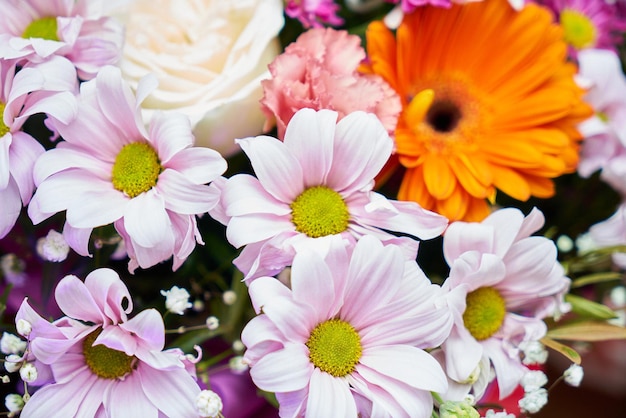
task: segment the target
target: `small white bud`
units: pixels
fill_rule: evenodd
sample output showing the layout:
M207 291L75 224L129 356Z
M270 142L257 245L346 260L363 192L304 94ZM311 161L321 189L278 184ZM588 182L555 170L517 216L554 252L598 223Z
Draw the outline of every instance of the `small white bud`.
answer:
M245 347L241 340L237 339L238 340L233 341L232 346L233 351L238 352L242 352L245 348Z
M32 330L32 324L28 321L24 319L19 319L16 323L16 327L18 334L22 335L22 336L27 338L30 334Z
M4 277L5 281L12 284L16 286L23 286L26 280L27 276L25 272L26 267L26 263L16 255L12 253L4 255L0 257L0 269Z
M62 234L54 230L50 230L46 236L38 239L37 241L36 248L38 255L46 261L55 262L61 262L66 259L70 249Z
M574 248L574 242L569 236L565 235L561 235L557 238L556 243L556 245L559 251L566 253L570 251Z
M576 364L572 364L563 374L565 382L570 385L576 387L580 386L580 384L583 378L584 374L583 368Z
M5 397L5 405L8 411L12 413L18 412L22 410L24 406L25 402L22 396L18 394L10 394Z
M193 306L192 309L197 312L202 312L205 308L205 304L202 300L198 299L197 299L193 302Z
M224 303L229 306L234 304L237 300L237 296L235 292L231 290L230 290L223 292L222 298Z
M0 340L0 350L4 355L14 354L21 355L25 351L27 346L27 342L22 340L16 335L4 332Z
M538 412L547 404L548 400L548 393L546 389L542 388L534 391L528 392L525 393L524 397L520 400L518 402L519 407L524 411L532 414Z
M520 343L519 348L524 352L523 364L527 365L536 364L545 364L548 356L548 352L545 348L543 344L538 341L528 341Z
M171 312L179 315L183 315L185 310L192 307L192 305L189 301L190 294L186 289L173 286L169 291L161 290L161 294L167 298L165 304L167 310Z
M247 362L244 361L243 356L233 356L229 361L229 366L231 370L235 373L242 373L248 370L248 366Z
M21 368L23 361L22 357L15 354L11 354L5 357L4 366L7 371L7 372L11 373L15 372Z
M213 316L209 316L206 320L206 325L208 329L212 331L217 329L219 326L219 320L217 317Z
M2 382L3 383L10 383L10 377L7 375L5 375L0 378L0 379Z
M536 390L544 386L548 382L548 378L544 372L540 370L530 370L524 374L521 380L520 385L524 388L525 392L531 392Z
M203 390L196 396L196 408L200 416L204 418L213 418L218 417L223 408L222 401L218 394L210 390Z
M25 363L20 369L19 371L21 379L27 383L31 383L35 381L36 380L38 376L38 372L34 364L32 363Z

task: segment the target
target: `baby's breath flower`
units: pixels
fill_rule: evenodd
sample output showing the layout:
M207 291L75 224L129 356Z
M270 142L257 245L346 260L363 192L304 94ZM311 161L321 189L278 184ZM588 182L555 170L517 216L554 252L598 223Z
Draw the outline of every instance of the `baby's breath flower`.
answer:
M232 349L236 352L242 352L245 348L245 347L241 340L237 339L238 340L233 341L232 345Z
M222 298L224 303L229 306L234 304L235 303L237 299L237 295L234 291L230 290L223 292Z
M46 261L55 262L62 262L67 258L70 248L62 234L54 230L50 230L46 236L38 239L37 241L36 248L38 255Z
M565 382L570 385L576 387L580 386L580 384L583 378L584 372L582 367L576 364L572 364L563 374Z
M222 401L218 394L210 390L203 390L196 396L196 407L198 412L201 417L206 418L213 418L218 417L223 407Z
M25 403L23 397L18 394L10 394L5 397L5 405L9 412L10 412L9 416L15 416L15 413L21 411Z
M11 354L22 355L28 344L15 335L3 331L3 335L0 339L0 350L3 354L7 355Z
M490 409L486 412L486 414L484 418L516 418L514 414L510 414L505 411L507 410L504 410L500 412L495 412L494 410Z
M523 362L525 365L536 364L543 364L547 361L548 353L543 344L538 341L529 341L520 343L519 348L523 351L524 355Z
M25 363L19 370L20 376L22 380L28 383L31 383L36 380L38 376L38 372L34 364L32 363Z
M524 388L525 392L531 392L536 390L544 386L548 381L546 374L540 370L529 370L522 378L520 384Z
M192 307L192 305L189 301L190 294L186 289L173 286L169 291L161 290L161 294L167 298L165 304L168 311L179 315L183 315L185 310Z
M15 372L20 369L23 360L22 357L15 354L11 354L5 357L4 366L7 371L7 372L11 373Z
M10 383L10 377L8 375L4 375L0 377L0 380L1 382L7 384L5 383Z
M32 330L32 324L26 320L21 318L16 321L16 327L18 334L22 335L24 337L28 337L30 334Z
M547 404L548 400L548 394L547 389L541 388L536 390L525 393L523 398L517 402L519 406L523 411L533 414L538 412Z
M213 316L209 316L206 320L206 325L208 329L212 331L217 329L219 326L219 320L217 317Z
M231 370L232 371L236 373L242 373L248 370L248 363L245 362L242 356L234 356L236 357L232 357L229 361L229 366Z

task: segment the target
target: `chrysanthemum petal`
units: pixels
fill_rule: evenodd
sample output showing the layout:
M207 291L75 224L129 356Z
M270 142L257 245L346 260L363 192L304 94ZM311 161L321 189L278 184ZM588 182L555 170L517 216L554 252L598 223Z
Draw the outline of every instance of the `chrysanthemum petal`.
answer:
M283 216L290 214L291 212L289 205L275 198L266 191L257 179L252 176L244 174L238 174L228 179L223 188L222 199L228 217L240 216L255 213L268 213Z
M158 418L159 414L159 410L154 406L146 396L141 387L141 378L137 373L132 373L125 378L122 384L112 385L106 394L103 403L109 416L113 416L123 418L131 418L139 416L149 418Z
M256 385L269 391L278 392L292 392L303 388L308 385L314 367L310 362L308 356L308 349L303 345L290 344L281 350L268 354L259 360L256 364L250 371L251 376Z
M55 294L55 298L60 309L67 315L72 318L94 323L103 323L105 319L100 308L97 303L93 298L89 290L82 281L75 276L70 275L63 278L56 287Z
M299 254L293 259L291 286L294 300L311 306L317 314L316 320L320 322L335 315L338 307L334 289L333 276L328 266L322 261L322 257L314 251L307 251ZM294 271L293 266L297 266Z
M167 168L171 168L179 172L190 181L196 184L206 184L223 174L227 166L226 162L218 152L209 148L196 147L194 148L181 150L170 158L165 166Z
M149 132L149 138L154 147L155 147L161 163L166 167L169 163L171 158L181 151L192 146L194 142L194 138L191 129L191 124L189 119L186 115L179 113L172 113L166 114L161 111L157 111L152 117L150 121Z
M200 389L192 376L187 373L184 369L163 371L155 370L144 364L140 364L137 373L139 374L143 391L152 404L164 415L170 417L189 417L197 415L196 409L192 402L181 402L182 399L195 399L195 395L199 393Z
M159 191L163 197L166 209L180 214L189 215L202 214L207 212L216 205L219 196L211 191L206 185L198 185L192 183L179 172L171 169L167 169L159 174L159 178L155 189Z
M283 216L279 216L272 214L261 214L233 217L228 224L226 232L228 241L235 247L238 248L249 243L258 242L268 239L284 231L295 231L295 227L291 221Z
M307 413L314 417L328 417L332 416L343 417L352 417L357 416L356 405L352 396L349 385L345 380L337 378L314 367L310 380L307 404Z
M124 224L127 232L138 244L144 247L152 247L164 242L171 242L173 246L173 235L170 229L170 221L167 214L163 198L152 190L141 194L132 199L128 200L124 214Z

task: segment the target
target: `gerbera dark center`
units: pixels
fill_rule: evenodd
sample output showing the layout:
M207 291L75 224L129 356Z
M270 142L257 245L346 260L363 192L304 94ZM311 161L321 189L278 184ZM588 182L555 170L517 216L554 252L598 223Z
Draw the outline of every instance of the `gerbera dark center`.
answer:
M157 153L149 144L142 142L137 142L126 145L122 148L115 160L112 171L112 181L114 188L125 193L132 198L140 194L149 190L156 185L158 177L162 169Z
M316 186L306 190L298 196L291 205L292 215L292 222L295 226L297 231L314 238L341 233L347 229L350 216L347 206L340 194L333 190L325 186Z
M0 103L0 137L4 136L4 135L10 131L9 127L5 125L3 118L3 116L5 108L5 104L1 102Z
M436 131L444 133L453 131L457 126L462 116L461 112L458 106L453 102L443 100L445 101L436 101L432 104L427 113L425 119L428 124Z
M499 330L504 320L506 312L505 301L497 290L491 287L482 287L468 294L466 298L466 309L463 315L464 325L475 338L480 341L489 338Z
M92 372L100 378L109 379L115 379L120 378L133 371L136 360L136 357L126 355L124 352L112 349L102 344L92 345L103 329L99 328L88 335L83 342L83 354L87 365Z
M40 38L55 41L59 41L57 33L57 21L56 17L46 17L32 21L29 25L25 30L21 36L26 39L33 38Z
M321 323L316 326L311 333L306 345L309 349L309 357L312 364L321 370L337 377L345 376L353 372L356 365L361 358L362 348L359 333L348 323L339 319L332 319Z
M578 49L586 48L594 46L596 39L597 31L595 26L589 17L575 10L569 9L563 9L560 14L560 21L563 31L564 40L575 48Z

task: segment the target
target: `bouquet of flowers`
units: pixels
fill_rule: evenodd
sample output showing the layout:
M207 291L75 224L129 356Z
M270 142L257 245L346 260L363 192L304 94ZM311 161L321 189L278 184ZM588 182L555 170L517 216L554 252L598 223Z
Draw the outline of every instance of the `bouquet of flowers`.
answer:
M0 0L0 261L4 415L24 417L413 417L523 417L541 412L558 382L579 387L591 348L626 340L626 82L621 56L626 25L626 0L237 0ZM624 388L625 365L616 361L612 385ZM547 361L561 366L556 377L548 372Z

